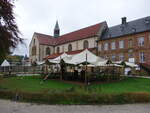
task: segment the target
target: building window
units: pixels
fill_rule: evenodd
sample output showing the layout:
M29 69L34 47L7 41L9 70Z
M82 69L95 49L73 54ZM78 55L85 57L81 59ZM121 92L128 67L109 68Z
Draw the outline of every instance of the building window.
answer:
M62 46L62 50L64 53L64 46Z
M46 49L46 55L50 55L51 53L50 48L48 46Z
M87 40L86 39L83 43L83 47L84 49L89 48L89 44Z
M128 47L131 48L133 47L133 40L131 38L128 42Z
M139 39L138 37L138 46L144 46L144 37L140 37Z
M144 63L145 61L145 56L144 52L140 52L139 55L139 57L140 63Z
M108 50L108 43L105 43L104 46L104 50Z
M36 55L36 46L33 46L32 49L32 56L35 55Z
M102 44L99 44L98 49L98 51L102 51Z
M133 58L133 50L131 48L128 52L128 58Z
M119 56L119 61L124 61L124 57L123 53L120 53Z
M124 41L122 40L120 41L119 42L119 47L120 49L124 48Z
M115 61L116 60L116 56L114 55L112 55L111 58L112 61Z
M70 43L68 46L68 51L72 51L72 45Z
M112 42L111 45L111 49L114 50L116 49L116 45L115 42Z
M34 38L33 45L35 45L35 40Z
M60 51L60 48L58 46L57 48L57 53L61 52Z

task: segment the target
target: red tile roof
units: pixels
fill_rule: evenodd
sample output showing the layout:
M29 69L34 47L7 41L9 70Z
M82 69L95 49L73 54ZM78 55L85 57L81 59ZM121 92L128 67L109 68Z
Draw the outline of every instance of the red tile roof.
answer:
M44 59L52 59L57 57L61 55L62 54L64 53L55 53L53 54L48 56ZM78 50L74 51L66 52L68 55L72 55L77 54L85 50L86 49L81 49L83 50ZM96 48L88 48L89 51L92 51Z
M35 35L36 35L38 40L40 44L45 45L54 45L54 38L52 36L39 33L35 33Z
M52 59L57 57L61 55L62 54L64 53L55 53L53 54L48 56L44 59Z
M104 22L101 23L87 27L73 32L63 35L57 38L53 38L52 36L39 33L34 33L36 34L40 44L45 45L58 45L63 44L65 43L74 41L84 39L92 36L96 36L98 33L102 25L106 23Z

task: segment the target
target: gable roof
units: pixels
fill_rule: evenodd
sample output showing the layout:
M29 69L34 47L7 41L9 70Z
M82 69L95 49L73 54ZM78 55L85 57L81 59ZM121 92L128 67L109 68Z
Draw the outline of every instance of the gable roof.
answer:
M39 33L35 33L37 32L33 33L36 35L39 42L39 44L44 45L54 45L54 38L52 36Z
M107 23L105 22L101 22L103 23L100 23L84 28L81 29L70 33L68 33L58 37L59 38L55 38L52 36L39 33L35 33L40 44L45 45L54 45L52 46L63 44L65 43L74 41L83 39L88 38L92 36L97 36L99 31L103 26L103 25Z
M100 39L101 40L105 40L115 38L122 36L129 35L142 32L149 31L150 31L150 16L147 17L131 21L126 23L127 24L122 24L107 28Z

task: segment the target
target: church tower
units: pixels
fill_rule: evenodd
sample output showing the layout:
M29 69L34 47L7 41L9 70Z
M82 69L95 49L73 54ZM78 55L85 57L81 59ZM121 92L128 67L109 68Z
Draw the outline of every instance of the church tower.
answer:
M59 24L58 26L58 22L57 20L54 30L54 38L58 38L60 33Z

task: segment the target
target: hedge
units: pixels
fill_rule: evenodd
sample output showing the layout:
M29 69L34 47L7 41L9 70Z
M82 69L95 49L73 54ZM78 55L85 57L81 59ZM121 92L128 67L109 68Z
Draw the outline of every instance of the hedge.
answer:
M12 91L0 90L0 98L4 99L8 99L20 101L31 102L37 103L54 104L77 104L81 105L90 104L118 104L135 103L143 103L150 102L150 93L144 92L131 92L129 93L113 94L88 93L70 92L62 92L38 93L32 93L26 92Z

